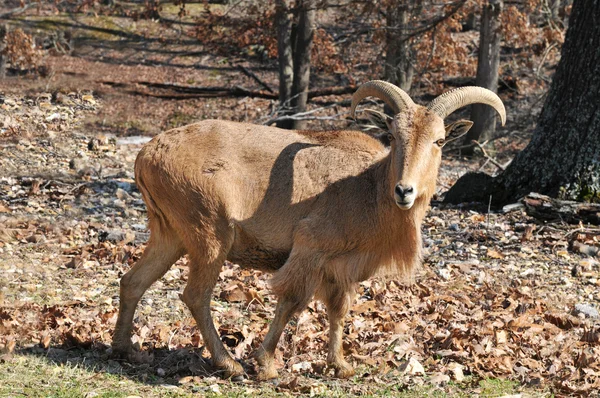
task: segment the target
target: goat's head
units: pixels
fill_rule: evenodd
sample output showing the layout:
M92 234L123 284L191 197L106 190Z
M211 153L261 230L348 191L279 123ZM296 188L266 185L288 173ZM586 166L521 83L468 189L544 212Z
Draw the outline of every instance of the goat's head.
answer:
M410 209L418 198L430 198L434 191L438 171L441 161L442 147L450 140L467 132L473 123L464 119L444 127L444 118L459 108L475 103L482 103L492 106L499 113L503 126L506 118L505 109L499 97L491 91L480 87L464 87L452 90L437 97L426 106L415 104L408 94L393 84L383 81L371 81L362 85L355 93L352 99L351 114L352 118L359 102L366 97L373 96L383 100L394 112L394 117L386 117L391 148L390 181L390 194L401 209Z

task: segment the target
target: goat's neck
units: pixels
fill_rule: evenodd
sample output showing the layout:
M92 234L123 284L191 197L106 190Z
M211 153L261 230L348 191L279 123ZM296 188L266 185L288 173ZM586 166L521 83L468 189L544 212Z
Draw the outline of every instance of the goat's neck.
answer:
M383 258L383 264L388 263L402 273L409 272L420 263L422 250L421 227L423 219L427 210L430 198L421 196L417 198L413 206L407 210L400 209L395 202L392 192L395 178L391 172L391 153L375 167L377 182L377 202L378 206L377 213L377 228L379 233L375 234L377 242L373 242L383 253L388 255L390 260Z

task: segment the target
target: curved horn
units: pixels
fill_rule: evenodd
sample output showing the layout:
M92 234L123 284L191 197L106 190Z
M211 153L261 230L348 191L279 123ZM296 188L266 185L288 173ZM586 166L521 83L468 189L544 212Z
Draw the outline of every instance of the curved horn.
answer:
M359 102L366 97L373 96L382 100L392 109L395 114L399 113L405 109L414 107L414 103L407 93L398 87L388 82L379 80L375 80L362 84L354 94L352 98L351 113L351 117L354 118L355 109Z
M501 119L501 124L504 125L506 120L506 113L505 108L501 100L496 94L489 90L481 87L473 86L468 86L455 89L442 94L433 100L428 104L427 108L437 114L443 119L458 109L465 106L476 103L486 104L492 106L498 113Z

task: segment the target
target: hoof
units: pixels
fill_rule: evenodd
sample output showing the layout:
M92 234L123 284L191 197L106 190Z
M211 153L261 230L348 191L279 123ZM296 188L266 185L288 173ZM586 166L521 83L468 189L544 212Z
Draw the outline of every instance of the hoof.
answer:
M260 381L267 381L279 378L278 377L278 373L274 365L274 361L272 355L267 354L264 350L260 349L252 355L256 360L259 366L257 380Z
M119 360L129 360L133 352L133 350L132 346L112 346L108 354L109 358Z
M338 378L343 379L347 379L354 376L355 372L351 365L347 362L346 361L338 363L328 365L335 370L335 377Z
M274 366L265 367L261 366L258 373L257 380L260 381L269 381L277 379L279 376L277 371Z
M215 364L215 367L221 371L223 378L237 382L242 380L243 382L245 373L241 364L233 359L227 360L227 361Z

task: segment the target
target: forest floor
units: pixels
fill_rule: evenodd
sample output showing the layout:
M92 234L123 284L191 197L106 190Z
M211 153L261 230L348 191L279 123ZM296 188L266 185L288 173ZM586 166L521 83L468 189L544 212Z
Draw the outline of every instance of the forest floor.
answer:
M425 262L412 283L377 278L360 284L345 330L345 353L358 372L351 380L335 380L325 365L327 322L323 305L315 301L287 327L276 354L281 377L275 384L255 382L255 362L249 356L264 338L276 302L268 287L269 275L225 264L211 306L220 337L246 368L249 378L240 384L222 380L214 373L193 318L179 297L188 277L185 257L148 291L138 307L133 339L141 351L136 364L110 359L111 334L117 317L119 277L141 256L148 236L144 204L133 180L133 163L143 141L162 130L207 118L260 122L275 106L271 100L244 98L212 98L166 99L134 82L147 81L200 85L256 87L256 82L240 72L238 65L248 66L263 80L276 87L276 70L259 62L195 53L197 45L178 42L179 48L149 39L159 27L154 21L139 21L133 30L130 20L32 15L11 22L47 33L68 25L78 33L77 47L69 54L49 54L44 58L49 70L46 77L24 76L0 80L0 387L0 396L94 397L223 395L238 396L308 395L315 396L548 396L597 394L600 387L600 262L572 250L574 240L597 246L598 230L589 226L541 222L528 216L521 205L497 213L443 205L438 201L459 176L470 170L498 171L486 158L465 159L450 147L442 164L436 197L424 223ZM496 158L503 164L525 145L541 105L539 93L526 96L506 95L510 136L496 141ZM312 122L315 128L345 127L349 122L340 119ZM316 77L317 82L343 84L335 76ZM136 36L114 36L115 31L134 32ZM329 108L324 115L347 110ZM334 102L346 97L329 97Z

